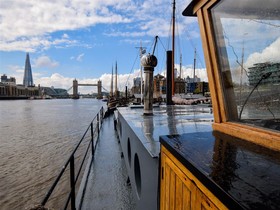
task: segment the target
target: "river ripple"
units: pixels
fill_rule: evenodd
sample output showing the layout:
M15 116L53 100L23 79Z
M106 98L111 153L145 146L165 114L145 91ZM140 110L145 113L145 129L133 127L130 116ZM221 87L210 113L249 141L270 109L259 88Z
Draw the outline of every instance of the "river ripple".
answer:
M93 118L104 103L94 99L70 100L72 99L62 99L60 100L26 100L0 101L0 205L2 210L19 209L25 209L41 201L48 188L61 169L62 166L68 158L72 150L80 139Z

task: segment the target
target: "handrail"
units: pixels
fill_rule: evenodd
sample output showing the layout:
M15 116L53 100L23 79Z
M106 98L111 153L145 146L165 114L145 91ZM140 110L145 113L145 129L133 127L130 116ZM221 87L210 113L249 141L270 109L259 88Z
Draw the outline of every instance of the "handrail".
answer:
M70 164L70 191L68 195L68 197L65 203L64 209L67 209L68 205L71 199L71 208L72 210L76 210L76 203L75 188L81 171L87 156L90 146L91 146L92 157L91 161L93 161L94 157L95 150L94 139L94 135L97 130L98 135L99 137L99 133L104 115L104 109L102 106L87 128L84 134L81 139L78 143L66 162L65 163L57 177L45 196L42 201L41 204L43 207L47 203L52 193L60 180L66 169L69 164ZM81 144L85 138L86 134L90 131L91 138L88 145L84 156L83 156L81 164L76 177L75 176L75 154ZM96 121L96 126L94 130L93 125L94 121ZM98 136L97 139L98 141ZM97 140L96 143L97 145Z

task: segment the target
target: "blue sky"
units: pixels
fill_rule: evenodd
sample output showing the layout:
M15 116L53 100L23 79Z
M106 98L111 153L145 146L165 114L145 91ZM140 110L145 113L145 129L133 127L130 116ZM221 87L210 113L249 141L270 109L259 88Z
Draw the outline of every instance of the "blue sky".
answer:
M147 52L151 52L155 35L160 37L155 54L158 59L158 64L153 74L165 74L165 50L171 50L171 34L172 0L65 0L43 0L39 1L33 0L24 1L20 0L12 0L10 1L0 1L0 75L5 74L16 78L18 84L22 84L26 52L30 53L34 84L44 86L53 86L59 88L70 88L75 77L79 83L95 83L101 79L104 88L109 90L110 86L112 66L118 63L119 82L118 86L122 92L127 84L130 88L134 77L140 76L140 67L139 50L140 42L147 48ZM232 68L236 69L235 78L239 77L240 66L243 42L245 51L244 56L245 66L249 67L258 62L279 62L280 43L279 28L279 20L261 20L256 13L252 19L226 18L222 20L223 26L223 32L226 38L227 51ZM176 40L175 67L179 70L179 54L182 53L182 77L193 76L193 69L194 49L197 49L196 75L204 81L208 81L204 62L199 29L196 17L183 17L182 12L191 0L176 0ZM80 87L79 91L83 93L96 92L96 87Z
M156 55L158 59L158 65L155 70L154 74L163 73L165 68L165 49L171 49L170 38L171 32L170 27L172 11L172 0L118 0L96 0L92 1L84 0L52 0L30 1L15 0L0 2L1 9L0 14L0 74L16 77L18 85L22 83L26 52L30 52L30 56L34 82L36 85L68 88L72 86L72 79L77 78L80 83L94 83L101 78L104 88L109 89L112 66L118 63L119 87L123 88L127 82L131 87L133 77L140 75L139 70L138 48L141 42L148 52L152 51L153 40L156 35L160 37L160 41L157 46ZM179 50L183 57L183 76L192 76L192 70L195 46L198 53L197 72L200 77L206 79L205 66L202 53L197 18L184 17L180 15L190 0L178 0L176 7L177 12L176 17L177 35L176 65L179 65ZM96 92L96 90L85 88L80 92Z

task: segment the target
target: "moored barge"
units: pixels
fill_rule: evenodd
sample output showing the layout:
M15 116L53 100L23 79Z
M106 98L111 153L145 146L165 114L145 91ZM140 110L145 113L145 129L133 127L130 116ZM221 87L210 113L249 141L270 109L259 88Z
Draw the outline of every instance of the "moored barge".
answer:
M113 186L120 181L124 190L128 188L127 200L113 192L114 195L122 200L126 209L159 209L163 210L176 209L280 209L280 116L279 105L269 102L279 102L280 95L279 66L279 51L270 51L280 41L279 30L280 13L279 3L275 0L264 1L256 0L193 0L182 13L186 16L197 16L199 23L205 58L213 108L198 105L192 106L179 106L169 105L153 108L150 98L152 89L148 81L145 85L144 110L132 109L128 107L118 108L114 114L114 125L118 138L111 137L120 143L120 152L119 158L114 157L114 161L122 164L121 168L126 167L119 179L115 179ZM102 190L104 194L98 194L98 185L91 184L86 186L84 203L80 205L82 209L114 209L114 203L109 207L95 206L101 198L109 201L112 197L110 187ZM152 77L154 64L153 58L149 57L142 63L146 72L146 82ZM109 167L101 179L108 180L114 175ZM248 56L244 55L245 44L248 44ZM110 152L104 153L107 158L103 161L110 161ZM105 120L112 121L108 129L113 129L112 116ZM95 168L91 174L100 174L99 168ZM91 188L96 189L98 195L91 193ZM264 56L269 50L271 57ZM107 142L108 136L102 140Z

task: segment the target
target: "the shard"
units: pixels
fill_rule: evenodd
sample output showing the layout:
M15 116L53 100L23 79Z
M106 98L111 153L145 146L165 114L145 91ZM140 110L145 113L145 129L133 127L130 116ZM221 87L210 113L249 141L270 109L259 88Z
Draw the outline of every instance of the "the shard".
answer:
M23 85L26 87L34 86L33 81L31 66L30 62L29 53L26 54L25 67L23 82Z

